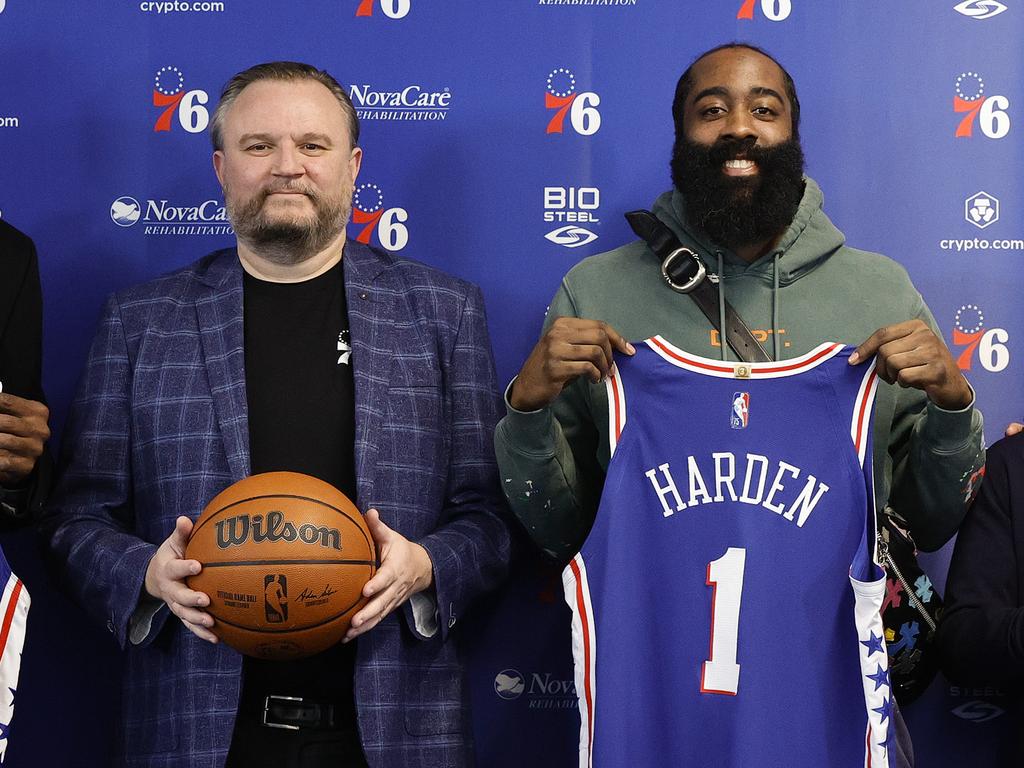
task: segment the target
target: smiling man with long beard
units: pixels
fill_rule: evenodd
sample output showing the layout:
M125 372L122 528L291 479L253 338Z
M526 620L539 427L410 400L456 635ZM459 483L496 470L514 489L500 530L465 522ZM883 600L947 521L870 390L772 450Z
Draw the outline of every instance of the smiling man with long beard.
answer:
M972 391L941 339L934 319L903 268L887 257L850 248L823 211L822 191L804 172L799 136L800 105L792 78L771 56L748 44L728 44L700 55L679 79L672 108L676 137L670 166L674 189L655 200L651 242L677 242L700 260L716 306L707 310L662 278L662 256L642 240L584 260L567 274L550 305L541 338L506 391L507 412L494 437L503 486L515 513L539 547L568 565L563 577L571 607L581 713L581 754L604 766L649 765L853 765L904 766L912 762L908 738L893 704L881 637L853 627L852 564L871 559L875 511L890 502L907 517L920 548L935 549L951 537L966 512L963 483L983 462L981 418ZM858 509L836 505L846 492L828 494L824 474L848 483L852 431L832 378L856 375L866 382L877 371L872 454L863 447ZM731 305L776 362L743 366L705 315L725 318ZM760 375L779 380L806 367L825 341L842 355L827 375L814 366L791 396L769 401L754 393ZM680 369L729 379L715 401L699 397L696 375L673 387ZM832 548L819 533L840 519L849 521L844 546ZM777 517L759 518L737 502L765 502ZM828 404L815 418L801 390ZM871 571L871 600L882 601L877 571ZM806 524L777 527L806 511ZM803 458L817 466L814 477L804 471ZM749 437L771 424L760 444ZM771 470L772 453L787 462ZM863 615L877 621L877 607Z

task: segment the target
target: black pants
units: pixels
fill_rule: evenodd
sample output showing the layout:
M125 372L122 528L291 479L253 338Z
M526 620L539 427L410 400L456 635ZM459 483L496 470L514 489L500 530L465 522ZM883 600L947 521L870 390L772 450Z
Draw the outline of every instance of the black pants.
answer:
M337 730L300 729L294 730L267 727L261 723L261 715L248 708L242 708L238 714L227 761L226 768L328 768L366 768L367 764L354 723L350 727Z

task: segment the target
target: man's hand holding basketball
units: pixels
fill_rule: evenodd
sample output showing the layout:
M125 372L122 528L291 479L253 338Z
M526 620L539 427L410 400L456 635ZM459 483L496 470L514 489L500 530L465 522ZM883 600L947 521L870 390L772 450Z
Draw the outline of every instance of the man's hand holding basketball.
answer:
M189 630L201 639L214 643L219 640L208 628L215 622L211 615L199 609L209 606L210 599L205 593L192 590L186 585L185 578L200 573L201 565L197 560L184 560L184 550L194 523L187 517L183 516L177 518L174 531L160 546L148 564L145 579L145 591L151 596L166 603L173 614L178 617Z
M552 403L567 385L580 376L585 376L595 383L606 377L612 369L614 350L631 356L636 350L615 330L605 322L571 317L558 317L534 348L516 378L509 395L510 404L518 411L536 411Z
M373 628L389 614L404 603L414 594L429 588L433 583L433 567L429 555L423 547L407 539L383 523L376 509L370 509L365 516L367 525L380 551L381 563L377 572L363 588L363 595L369 599L368 603L354 615L344 641L349 641Z
M852 365L876 355L876 369L880 378L891 384L923 390L934 404L946 410L961 410L972 402L972 391L944 342L921 320L916 319L880 328L859 346L848 360Z

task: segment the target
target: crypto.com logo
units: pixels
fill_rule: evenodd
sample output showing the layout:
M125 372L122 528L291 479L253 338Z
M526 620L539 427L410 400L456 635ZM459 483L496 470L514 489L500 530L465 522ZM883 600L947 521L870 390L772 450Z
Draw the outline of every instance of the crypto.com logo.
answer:
M369 17L373 15L375 5L379 5L383 14L387 17L393 19L401 19L408 15L411 9L411 0L361 0L355 13L356 17Z
M996 0L965 0L956 5L953 9L963 15L978 20L982 20L991 18L1007 10L1007 6Z
M777 22L787 19L792 11L792 0L744 0L735 18L751 20L755 18L755 8L759 6L762 14L769 20Z
M1010 358L1010 354L1006 344L1009 340L1009 333L1004 328L993 328L986 331L984 314L977 304L963 304L955 314L952 341L954 346L966 348L957 359L957 364L960 370L971 371L975 352L982 367L988 372L1001 372L1007 368Z
M999 220L999 199L983 191L981 191L966 199L965 204L965 220L982 230Z
M197 134L205 130L209 123L209 112L204 105L209 102L209 96L207 92L197 89L185 91L184 84L184 76L179 68L172 66L163 66L155 74L152 98L153 106L164 109L154 124L154 132L166 132L171 130L173 117L177 114L178 122L187 133Z
M594 92L576 92L576 78L570 70L565 68L556 68L546 78L545 108L556 112L550 119L546 130L546 134L563 133L566 114L569 113L570 125L579 135L589 136L595 134L601 126L601 116L597 108L600 103L600 97Z
M969 71L961 73L955 80L954 112L959 113L966 113L959 124L955 134L956 138L970 138L973 134L973 129L976 122L985 136L991 139L1001 139L1008 135L1011 125L1010 117L1006 111L1010 105L1009 99L1002 95L985 96L985 87L983 79L979 73Z
M369 244L375 229L381 246L390 251L395 252L402 250L408 244L409 236L408 229L404 224L408 219L408 213L405 208L396 207L385 209L383 192L378 185L364 182L356 187L353 198L353 224L363 226L356 238L359 243Z

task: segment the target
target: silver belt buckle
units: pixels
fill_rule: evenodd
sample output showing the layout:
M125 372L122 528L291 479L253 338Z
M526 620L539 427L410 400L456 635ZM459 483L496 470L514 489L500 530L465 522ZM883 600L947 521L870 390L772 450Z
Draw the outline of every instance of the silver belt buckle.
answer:
M661 265L661 274L666 283L674 290L680 293L689 293L702 283L707 274L703 261L691 250L683 246L672 251L663 261ZM697 272L692 278L682 285L675 283L668 274L668 265L678 257L689 257L697 264Z
M268 722L268 717L271 700L303 703L304 699L300 697L269 695L265 697L262 719L262 724L267 727L292 730L300 730L300 726L273 722Z

